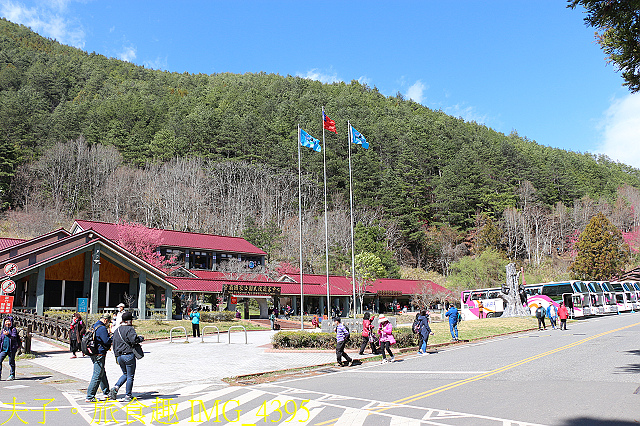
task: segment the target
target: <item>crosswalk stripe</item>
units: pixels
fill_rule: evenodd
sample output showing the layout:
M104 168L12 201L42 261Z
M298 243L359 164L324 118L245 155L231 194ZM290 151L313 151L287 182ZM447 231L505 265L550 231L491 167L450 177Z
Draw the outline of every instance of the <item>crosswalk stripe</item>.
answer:
M389 426L418 426L422 425L420 420L403 417L396 416L392 416L390 421Z
M333 426L359 426L363 425L369 414L369 412L359 409L347 408L345 411L338 419Z

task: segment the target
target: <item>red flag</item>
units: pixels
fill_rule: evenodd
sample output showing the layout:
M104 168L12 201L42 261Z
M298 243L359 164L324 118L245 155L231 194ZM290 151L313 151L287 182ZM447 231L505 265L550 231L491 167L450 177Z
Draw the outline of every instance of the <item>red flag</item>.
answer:
M335 126L335 121L330 119L323 110L323 121L324 129L333 132L337 134L336 125Z

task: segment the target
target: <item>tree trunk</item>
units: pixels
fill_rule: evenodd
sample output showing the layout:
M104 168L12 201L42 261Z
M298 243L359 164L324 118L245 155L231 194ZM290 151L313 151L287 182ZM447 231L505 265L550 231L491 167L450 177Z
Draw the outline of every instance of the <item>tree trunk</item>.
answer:
M525 304L523 304L520 293L520 288L518 279L519 274L516 270L514 263L509 263L506 267L506 286L503 287L500 296L506 304L502 316L505 317L530 316L530 312L525 299Z

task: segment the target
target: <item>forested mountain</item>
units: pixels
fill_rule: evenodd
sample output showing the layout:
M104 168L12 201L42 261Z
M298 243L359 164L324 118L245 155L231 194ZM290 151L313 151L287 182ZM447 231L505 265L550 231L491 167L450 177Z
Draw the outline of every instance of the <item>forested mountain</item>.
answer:
M446 224L464 231L474 226L477 213L484 212L498 220L507 208L519 207L519 190L526 181L535 188L537 202L548 207L561 203L569 207L583 197L615 199L617 189L625 184L640 189L640 171L607 158L546 147L514 133L506 136L483 125L446 115L398 96L386 97L377 90L357 82L326 84L302 78L265 73L240 75L225 73L206 75L158 71L59 44L3 19L0 23L0 175L5 206L23 207L25 199L8 190L19 165L37 162L44 151L58 143L84 138L88 146L115 146L127 166L149 170L151 162L157 165L178 157L198 157L210 164L228 160L266 166L286 177L297 169L297 124L316 137L322 136L321 105L337 125L338 135L327 132L326 143L328 185L333 201L348 192L347 119L368 139L371 149L353 148L354 193L358 209L375 211L377 219L393 222L401 232L404 246L415 255L425 237L425 225ZM315 185L322 185L322 155L303 148L303 168ZM87 205L77 204L72 214L90 210Z

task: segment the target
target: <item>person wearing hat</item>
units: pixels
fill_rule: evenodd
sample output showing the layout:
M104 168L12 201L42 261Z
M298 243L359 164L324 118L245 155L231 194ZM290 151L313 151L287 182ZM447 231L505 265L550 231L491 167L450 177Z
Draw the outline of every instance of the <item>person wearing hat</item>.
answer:
M383 358L383 362L395 362L394 356L390 348L390 346L396 342L394 337L392 333L392 325L384 315L380 315L378 319L379 321L378 332L380 345L380 349ZM387 361L385 351L390 355L390 359L391 360Z
M120 367L123 373L109 393L109 399L115 400L120 387L126 382L126 394L122 402L130 402L133 398L132 391L136 366L136 357L132 348L144 340L143 336L138 336L132 325L133 316L131 312L124 312L122 316L122 324L113 334L113 349L116 360Z
M90 357L93 364L93 373L87 389L87 394L85 402L96 402L96 392L100 386L105 398L108 398L110 389L105 369L105 363L106 353L111 349L112 340L107 329L107 324L111 323L111 315L105 312L101 317L93 326L95 333L98 354Z
M117 305L118 310L115 317L115 321L113 325L112 330L114 332L121 325L122 321L122 317L125 311L124 310L125 306L123 302Z

